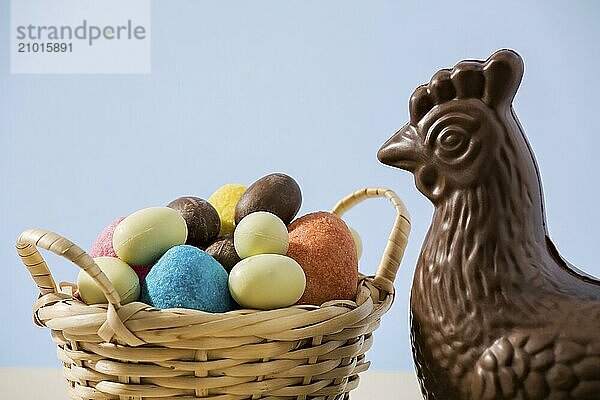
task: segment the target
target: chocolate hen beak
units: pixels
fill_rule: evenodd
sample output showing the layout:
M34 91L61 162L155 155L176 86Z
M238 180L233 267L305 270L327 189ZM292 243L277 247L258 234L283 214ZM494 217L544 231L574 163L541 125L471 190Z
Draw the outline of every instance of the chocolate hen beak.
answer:
M414 172L420 158L419 153L420 141L415 129L411 125L407 124L386 141L378 151L377 156L380 162L387 165Z

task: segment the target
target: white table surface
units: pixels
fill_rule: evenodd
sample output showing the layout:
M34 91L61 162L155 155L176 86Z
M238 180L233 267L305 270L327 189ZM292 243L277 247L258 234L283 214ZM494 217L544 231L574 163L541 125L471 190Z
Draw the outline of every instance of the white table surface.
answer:
M58 369L0 369L0 398L4 399L19 400L63 400L67 399L62 372ZM351 395L351 400L376 400L383 399L422 400L415 375L410 372L366 372L361 375L360 385Z

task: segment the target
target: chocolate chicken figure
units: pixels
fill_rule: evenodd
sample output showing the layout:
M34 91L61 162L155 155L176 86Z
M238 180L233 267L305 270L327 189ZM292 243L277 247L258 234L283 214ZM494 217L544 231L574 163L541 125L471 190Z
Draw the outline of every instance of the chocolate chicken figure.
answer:
M378 153L380 162L413 172L417 188L435 205L434 216L417 264L411 295L411 332L414 360L423 395L427 400L558 399L600 399L600 281L579 271L560 256L547 234L539 172L533 154L511 105L523 75L523 62L519 55L509 50L500 50L485 61L462 61L453 68L438 71L428 84L417 88L410 99L410 121L382 146Z

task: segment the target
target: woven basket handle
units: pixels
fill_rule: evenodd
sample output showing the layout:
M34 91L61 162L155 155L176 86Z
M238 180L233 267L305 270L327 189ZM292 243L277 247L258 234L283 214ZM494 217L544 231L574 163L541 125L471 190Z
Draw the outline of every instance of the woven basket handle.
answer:
M393 290L393 284L406 247L411 227L409 213L406 207L398 195L390 189L378 188L365 188L354 192L344 198L337 203L331 212L341 217L347 211L368 198L376 198L380 197L387 198L395 208L397 213L392 229L373 282L374 285L386 293L391 293Z
M38 287L41 296L53 293L58 293L58 288L50 271L47 264L38 250L40 248L50 251L69 260L88 273L103 292L108 300L117 310L121 307L119 295L110 281L97 265L89 254L67 239L55 233L41 229L34 228L24 231L17 240L16 247L19 256Z

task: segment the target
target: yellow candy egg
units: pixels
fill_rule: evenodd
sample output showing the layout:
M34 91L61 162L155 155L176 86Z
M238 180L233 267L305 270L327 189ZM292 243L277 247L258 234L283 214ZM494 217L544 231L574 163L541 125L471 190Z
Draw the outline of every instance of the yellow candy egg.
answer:
M302 295L306 285L306 278L301 266L294 260L286 256L275 254L260 254L244 259L236 264L231 271L229 277L229 287L230 293L234 300L243 307L264 310L287 307L296 303Z
M235 212L235 208L239 200L248 187L238 184L226 184L213 193L209 198L208 201L218 212L221 222L219 236L223 236L232 232L234 228L235 224L234 216Z
M363 247L361 238L357 231L353 228L349 226L348 227L351 233L356 246L357 254L357 258L360 259L362 255Z
M112 283L119 295L121 300L121 304L126 304L138 300L140 293L140 285L138 276L135 272L128 264L117 258L111 257L98 257L93 259L98 266ZM108 302L103 292L89 274L82 270L79 271L77 282L80 296L86 304L101 304Z
M168 207L150 207L131 214L118 224L113 233L113 247L118 257L127 263L135 266L152 264L172 247L186 243L187 236L187 225L184 219L178 211Z
M286 255L289 243L289 236L287 228L281 219L275 215L269 212L260 211L249 214L242 219L236 227L234 233L234 246L236 251L240 258L246 258L254 255L272 253Z

